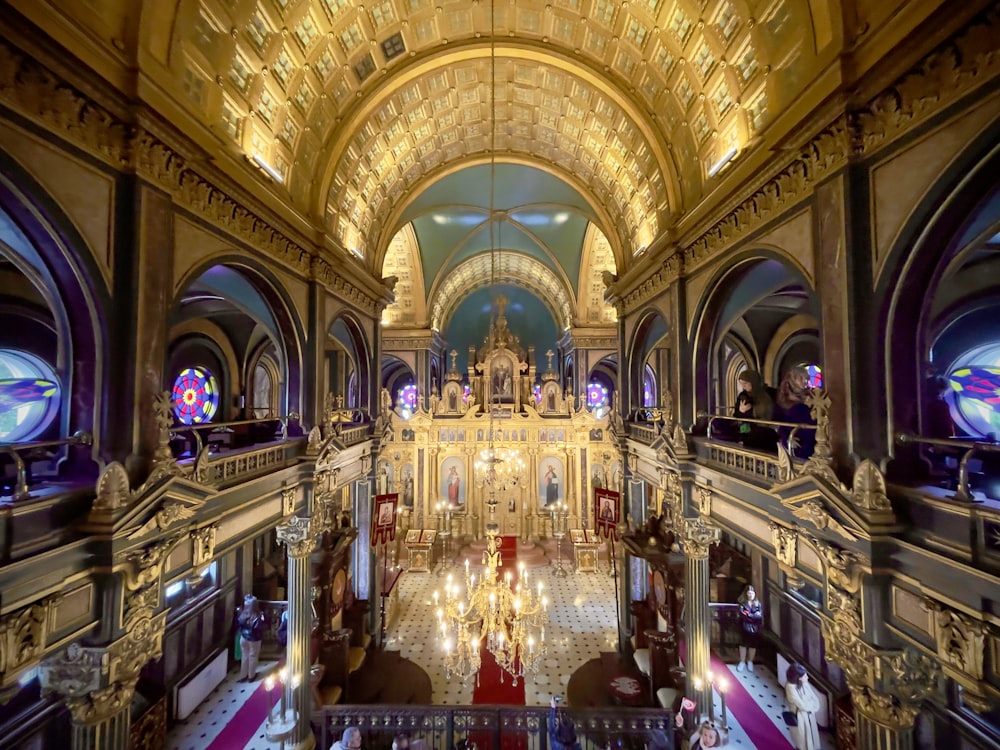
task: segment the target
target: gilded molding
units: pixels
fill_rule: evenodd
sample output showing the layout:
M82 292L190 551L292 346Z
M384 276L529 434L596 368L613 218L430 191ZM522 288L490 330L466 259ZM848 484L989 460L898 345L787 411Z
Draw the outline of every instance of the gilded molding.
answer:
M6 681L7 676L11 675L41 656L47 644L47 639L54 612L54 606L59 602L59 597L52 597L0 618L0 684Z
M862 575L865 568L870 568L870 560L862 554L849 550L843 550L825 541L809 536L808 540L817 550L825 563L825 571L828 582L849 592L856 593L860 588Z
M70 85L53 72L11 45L5 40L0 40L0 102L41 124L57 136L66 139L114 167L124 167L128 165L130 126Z
M996 41L1000 33L1000 11L994 6L978 16L955 37L938 47L855 113L860 149L865 155L869 155L996 76L1000 71L1000 58Z
M854 541L858 538L847 528L831 515L822 501L812 498L791 506L793 515L798 518L807 521L819 530L828 530L840 536L849 541Z
M721 535L720 527L706 522L704 518L699 516L698 518L683 518L681 541L686 556L692 559L703 559L707 558L711 545L718 543Z
M662 261L659 266L654 266L643 280L637 283L631 291L620 297L620 301L616 305L620 316L633 311L650 300L659 296L667 290L671 284L683 275L685 263L683 254L679 252L674 252ZM617 293L613 291L613 296L617 299Z
M887 495L885 478L878 467L869 459L864 459L855 472L852 485L851 500L857 509L870 513L877 513L892 512L892 507Z
M700 516L711 517L712 511L712 491L710 487L697 485L695 488L695 502L696 508Z
M214 524L196 530L192 532L192 557L194 568L200 568L211 563L214 558L218 528L218 524Z
M805 402L810 406L810 413L817 426L815 432L815 446L812 454L801 470L801 474L819 477L827 481L834 487L844 489L833 468L833 455L830 447L829 430L829 410L831 403L823 388L812 388Z
M769 527L772 533L772 543L774 547L776 558L781 565L791 570L795 568L797 563L797 547L798 535L795 529L783 526L771 520Z
M876 691L867 686L861 685L850 685L851 694L855 707L868 718L877 724L894 731L904 730L912 727L920 709L919 705L906 704L901 702L893 695Z
M133 679L126 682L115 682L103 688L98 689L82 697L69 699L66 704L70 711L74 722L88 726L93 726L104 722L118 714L129 710L135 691L137 680Z
M937 654L943 665L952 668L968 678L975 680L982 680L984 675L984 651L986 628L984 623L952 609L933 599L928 598L924 602L932 614Z
M281 490L282 516L288 516L294 514L297 496L297 486L294 487L286 488Z

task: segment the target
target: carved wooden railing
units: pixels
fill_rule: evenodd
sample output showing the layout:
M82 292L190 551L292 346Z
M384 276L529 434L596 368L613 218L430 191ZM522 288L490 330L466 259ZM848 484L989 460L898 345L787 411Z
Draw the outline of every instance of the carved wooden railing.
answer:
M206 450L194 463L193 471L197 474L196 481L203 484L214 485L228 483L283 466L290 454L296 452L299 445L304 444L305 438L298 438L275 444L271 444L258 448L237 449L223 454L209 455ZM191 463L190 460L180 463Z
M723 469L744 474L769 484L775 484L780 480L779 461L779 456L748 450L736 444L716 442L703 442L703 450L699 450L699 456L704 452L704 457L709 463L714 464Z
M343 428L339 434L338 438L342 444L346 447L363 443L371 437L371 426L366 424L356 426Z
M490 750L513 747L529 750L544 750L549 746L548 737L549 708L523 707L365 706L336 705L313 712L313 724L318 728L317 747L326 748L341 738L345 727L356 726L362 731L362 747L371 748L388 747L399 733L408 733L411 745L420 740L423 748L453 748L464 739L475 743L476 750ZM581 750L605 750L609 748L673 747L672 715L659 709L596 708L584 710L566 709L563 714L573 721Z
M962 502L975 502L976 498L970 486L969 475L969 460L978 453L995 453L1000 454L1000 444L989 442L976 441L972 442L955 439L944 439L930 438L904 433L900 433L895 436L898 443L905 444L914 444L947 448L962 456L958 460L957 489L952 499Z
M775 431L776 435L780 435L779 430L790 429L788 436L784 439L785 447L791 457L795 454L791 447L797 444L796 439L799 430L813 431L817 430L817 425L812 423L793 423L784 421L739 417L729 415L717 414L713 415L703 414L702 417L708 417L707 430L707 436L709 440L714 440L713 427L717 422L722 422L742 424L756 424L771 428Z
M658 430L654 427L643 424L629 422L627 426L627 433L629 438L634 439L645 444L650 444L655 440L658 434Z
M171 429L171 437L178 436L184 433L190 433L195 439L194 450L190 452L194 455L200 454L206 441L203 435L208 432L207 443L212 446L212 434L221 435L234 434L233 428L257 425L265 425L272 422L277 423L277 428L263 440L253 440L257 443L288 439L288 431L289 423L299 419L299 415L294 412L284 416L236 420L225 422L208 422L196 424L176 424ZM216 447L220 450L229 447L215 442Z
M91 433L83 431L79 431L68 437L54 440L20 443L0 444L0 454L5 454L11 457L16 467L15 482L11 492L14 502L28 499L30 495L27 466L21 454L35 452L57 447L75 445L92 445L93 441Z

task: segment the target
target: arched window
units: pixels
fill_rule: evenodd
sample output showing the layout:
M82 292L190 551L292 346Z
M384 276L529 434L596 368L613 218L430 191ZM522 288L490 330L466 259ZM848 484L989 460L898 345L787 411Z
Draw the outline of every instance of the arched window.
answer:
M270 371L265 365L258 363L254 369L253 392L253 412L255 418L264 418L272 416L271 411L273 384Z
M541 388L541 384L536 382L533 386L533 397L536 404L540 404L542 399Z
M172 393L174 404L174 413L181 424L195 424L211 421L217 411L219 403L219 389L215 376L205 368L193 367L182 370L175 380Z
M970 351L958 359L948 378L949 392L947 396L955 424L970 435L981 436L1000 434L1000 343L993 343Z
M61 390L51 367L41 359L26 352L10 349L0 349L0 441L11 443L28 441L37 436L49 426L59 410L61 399Z

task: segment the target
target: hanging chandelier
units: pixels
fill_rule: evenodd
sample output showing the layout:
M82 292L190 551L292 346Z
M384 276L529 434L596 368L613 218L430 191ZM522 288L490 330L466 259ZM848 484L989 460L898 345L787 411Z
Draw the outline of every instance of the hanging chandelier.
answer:
M548 599L543 593L544 583L531 584L525 564L519 564L516 581L508 570L501 579L499 572L502 562L497 524L487 524L487 548L484 554L482 575L478 580L465 560L465 589L448 575L442 598L437 591L433 592L446 677L456 676L464 680L478 674L481 664L481 648L484 644L501 669L501 683L505 673L512 675L514 687L527 674L536 672L545 651L545 626L548 621Z
M490 490L491 494L496 493L502 493L517 487L526 468L526 464L518 449L514 448L499 447L491 445L481 450L474 466L477 484Z
M523 563L518 566L516 577L509 570L500 576L502 540L496 518L497 494L512 490L521 483L526 464L516 448L496 446L495 414L502 407L491 398L486 403L489 410L488 447L481 450L474 466L477 484L488 489L486 504L489 516L485 527L486 539L482 571L478 580L466 559L464 586L448 576L442 598L436 590L433 594L446 677L455 676L465 680L480 673L483 645L496 661L503 683L505 673L512 676L514 685L527 674L536 672L545 651L545 626L548 621L548 603L542 582L533 583ZM491 276L490 285L494 291L498 285L499 254L503 243L495 209L496 143L496 51L495 0L490 3L491 34L490 45L490 186L489 219ZM505 302L500 295L493 302L491 309L488 352L497 346L498 328L505 327L502 310Z

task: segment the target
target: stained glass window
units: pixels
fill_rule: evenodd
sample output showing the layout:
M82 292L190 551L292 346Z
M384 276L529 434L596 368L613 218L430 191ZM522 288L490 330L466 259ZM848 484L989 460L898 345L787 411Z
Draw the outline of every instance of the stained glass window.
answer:
M655 378L651 368L647 365L644 372L643 385L643 407L657 406L656 395L656 391Z
M540 404L542 399L541 388L541 384L536 382L533 386L533 394L534 400L536 404Z
M589 407L595 411L600 411L607 408L609 401L608 391L606 387L597 382L590 382L587 388L587 402Z
M809 376L808 384L809 388L823 388L823 377L822 368L816 364L804 364L803 366L806 370Z
M463 384L463 402L468 404L472 396L471 388L469 384Z
M412 414L417 409L418 390L416 385L411 383L398 390L398 402L404 410Z
M14 443L28 441L37 436L47 428L58 413L61 401L61 391L54 372L50 366L38 357L18 350L2 349L0 353L0 442Z
M211 421L216 414L219 403L219 388L215 376L205 368L193 367L182 370L175 380L172 394L176 419L183 424L197 424Z
M985 436L990 433L1000 434L1000 366L974 366L959 367L949 375L948 381L951 391L953 408L952 415L958 425L971 435Z

